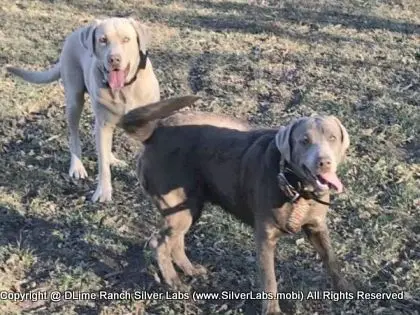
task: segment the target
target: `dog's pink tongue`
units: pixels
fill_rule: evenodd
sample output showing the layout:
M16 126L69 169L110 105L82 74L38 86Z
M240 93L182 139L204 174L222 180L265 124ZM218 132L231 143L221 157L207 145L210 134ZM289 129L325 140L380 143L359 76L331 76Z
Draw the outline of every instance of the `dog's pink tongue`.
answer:
M114 71L110 71L108 75L108 83L111 89L113 90L118 89L122 89L120 88L124 87L125 79L125 72L122 70L112 70Z
M340 180L337 176L335 172L328 172L321 175L320 176L327 182L332 185L336 189L338 193L341 193L343 190L343 185Z

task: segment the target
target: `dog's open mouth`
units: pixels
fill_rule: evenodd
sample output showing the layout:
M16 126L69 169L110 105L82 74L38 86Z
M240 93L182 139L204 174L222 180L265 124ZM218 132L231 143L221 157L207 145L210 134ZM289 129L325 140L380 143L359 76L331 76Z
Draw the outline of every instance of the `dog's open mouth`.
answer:
M108 83L109 85L112 90L117 90L123 88L125 84L126 79L128 75L130 67L129 63L125 69L112 69L112 70L108 72Z
M331 171L320 174L314 175L304 164L303 169L305 175L313 184L318 191L325 191L331 189L333 189L340 193L343 191L343 185L338 177L336 173Z
M317 186L321 189L319 190L335 189L340 194L343 190L343 186L341 182L335 172L326 172L328 173L319 174L316 176L316 180Z

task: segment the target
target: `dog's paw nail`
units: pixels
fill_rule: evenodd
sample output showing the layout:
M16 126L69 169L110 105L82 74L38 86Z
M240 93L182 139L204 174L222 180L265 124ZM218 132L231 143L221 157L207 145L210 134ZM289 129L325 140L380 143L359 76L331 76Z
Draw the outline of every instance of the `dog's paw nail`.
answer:
M84 172L70 172L69 175L72 178L77 179L75 180L81 179L85 179L87 177L87 173L86 172L82 173Z
M79 179L83 179L87 177L87 172L82 163L80 160L75 160L77 161L72 161L71 164L69 171L69 176L72 178Z

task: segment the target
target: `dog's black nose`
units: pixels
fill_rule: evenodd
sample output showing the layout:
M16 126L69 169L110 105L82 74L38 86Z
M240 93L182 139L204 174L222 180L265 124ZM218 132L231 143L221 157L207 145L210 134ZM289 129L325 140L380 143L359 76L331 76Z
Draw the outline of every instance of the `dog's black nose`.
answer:
M113 66L119 66L121 61L121 56L118 54L113 54L108 57L108 63Z
M331 159L324 157L320 158L319 157L318 164L318 168L319 166L322 170L323 169L331 167Z

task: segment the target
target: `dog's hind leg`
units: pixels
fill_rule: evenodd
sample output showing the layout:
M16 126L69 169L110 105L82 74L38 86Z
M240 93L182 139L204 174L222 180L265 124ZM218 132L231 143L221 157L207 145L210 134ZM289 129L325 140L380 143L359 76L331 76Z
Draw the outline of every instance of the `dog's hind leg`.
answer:
M69 176L73 177L77 179L87 177L87 173L81 161L81 144L79 130L79 123L84 103L84 99L85 87L81 70L62 68L63 73L62 77L65 91L66 105L66 111L69 134L69 146L71 155L71 159L69 171Z
M186 200L185 191L181 188L173 190L167 194L162 196L156 200L159 207L164 217L164 225L159 235L159 238L156 243L156 254L159 267L165 282L172 288L181 289L185 289L173 265L173 261L187 274L193 274L197 272L185 254L184 243L184 235L188 230L192 223L195 209L190 209L189 204Z
M202 207L195 205L195 202L189 201L189 211L184 211L178 214L178 224L176 229L174 229L174 232L171 236L171 240L172 258L175 263L185 274L189 276L194 276L206 274L206 270L204 266L197 264L193 265L187 256L185 250L185 235L188 231L193 221L192 212L194 216L198 213L201 213Z
M70 95L66 95L66 109L68 125L69 133L69 146L71 155L71 159L69 172L69 176L78 179L87 177L87 173L82 163L81 158L81 144L79 132L79 123L84 101L84 92L73 93Z
M183 285L176 271L172 262L171 253L170 240L172 229L168 227L167 220L165 220L165 226L161 230L157 239L152 241L156 244L152 244L152 247L155 247L156 253L156 257L159 269L162 275L164 282L170 287L174 289L179 289L183 287Z
M73 50L68 47L70 41L66 41L64 45L63 51L60 57L60 74L64 88L66 105L66 112L69 136L69 146L71 157L69 172L69 176L77 179L87 177L87 173L81 161L81 145L79 131L79 123L84 104L84 94L86 90L83 70L78 60L78 56L72 53Z

